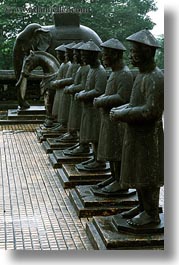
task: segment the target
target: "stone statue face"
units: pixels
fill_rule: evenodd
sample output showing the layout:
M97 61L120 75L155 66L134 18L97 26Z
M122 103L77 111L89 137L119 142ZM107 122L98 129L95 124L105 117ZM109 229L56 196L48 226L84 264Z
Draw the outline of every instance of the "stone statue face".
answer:
M102 60L104 64L106 67L110 67L111 65L111 53L110 49L104 48L102 50Z
M74 50L73 53L73 58L74 62L79 63L80 65L81 61L81 57L80 52L79 50Z
M58 61L60 62L64 62L65 56L65 52L61 51L57 51L56 53Z
M91 59L90 56L91 58L91 53L88 51L83 51L82 49L81 54L81 59L83 63L88 64L89 64L90 61L91 63Z
M105 66L107 67L111 67L113 64L115 60L116 62L117 56L117 51L113 49L107 48L103 48L102 51L102 60Z
M65 60L66 62L71 61L72 63L73 59L73 50L69 49L66 49L65 56Z
M130 50L130 56L131 62L135 67L139 67L150 61L152 57L153 57L155 52L152 49L152 48L146 45L138 43L132 43L132 48Z
M109 48L105 48L105 46L102 50L102 60L105 66L107 67L111 67L113 66L115 62L119 61L119 59L122 59L123 53L122 51L115 49Z
M94 63L98 58L98 52L93 51L89 51L83 50L81 52L81 59L84 64L89 65L93 65Z

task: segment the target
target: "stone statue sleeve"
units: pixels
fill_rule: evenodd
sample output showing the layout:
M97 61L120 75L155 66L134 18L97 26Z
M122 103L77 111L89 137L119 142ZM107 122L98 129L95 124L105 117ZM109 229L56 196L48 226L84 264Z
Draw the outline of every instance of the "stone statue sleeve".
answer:
M64 63L62 63L59 68L57 78L57 80L59 80L63 78L64 78L64 73L63 75L64 67Z
M70 94L74 94L79 92L82 91L85 87L86 82L87 78L88 71L85 71L87 70L83 68L85 67L80 67L77 72L76 75L75 80L73 85L69 87L69 92Z
M75 81L71 78L64 78L66 79L56 80L51 82L51 87L54 89L62 89L66 86L73 84L73 81Z
M129 72L122 72L116 80L115 85L117 86L116 93L112 95L107 95L103 97L100 98L100 102L98 102L98 107L109 108L116 107L122 105L123 105L129 102L132 88L133 82L132 74Z
M144 104L140 106L136 106L132 107L130 104L126 107L116 111L117 119L124 122L131 123L143 123L154 122L161 118L163 112L164 106L164 84L163 79L159 78L161 79L156 80L153 77L149 78L143 79L143 85L139 89L143 90ZM137 92L135 91L135 89L133 93Z
M88 73L90 68L85 67L85 68L84 70L82 66L81 77L80 75L81 79L79 83L79 84L73 86L72 93L74 94L79 92L85 89L85 87L87 79Z
M85 101L93 101L94 98L99 96L103 94L104 94L106 86L107 80L107 75L105 70L100 70L102 71L98 71L98 73L95 78L95 87L91 90L87 92L86 91L84 97Z
M77 85L80 83L82 78L81 67L77 70L74 80L74 84Z

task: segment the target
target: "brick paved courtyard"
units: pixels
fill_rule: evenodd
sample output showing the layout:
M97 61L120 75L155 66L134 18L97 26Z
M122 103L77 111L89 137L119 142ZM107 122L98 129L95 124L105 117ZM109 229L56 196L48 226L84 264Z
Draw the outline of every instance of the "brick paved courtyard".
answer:
M60 183L55 171L49 162L47 155L38 142L34 131L37 125L4 125L0 127L0 249L17 249L40 250L89 250L93 249L91 244L86 234L85 227L87 220L86 218L79 219L74 210L68 198L68 190L64 190ZM162 188L160 203L163 207L163 190Z
M85 224L87 220L84 218L80 220L77 216L68 198L68 192L63 189L59 181L55 171L50 164L47 156L43 150L40 143L38 143L34 130L37 125L14 125L12 126L1 126L0 137L0 249L21 249L44 250L68 250L72 249L85 250L91 250L92 248L85 231Z

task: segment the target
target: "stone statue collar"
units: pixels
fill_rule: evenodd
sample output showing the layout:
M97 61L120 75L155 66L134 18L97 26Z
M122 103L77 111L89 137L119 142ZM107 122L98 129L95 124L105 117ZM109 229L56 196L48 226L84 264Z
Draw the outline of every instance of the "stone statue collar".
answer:
M149 73L153 71L155 69L156 65L155 61L153 60L149 62L142 65L138 67L141 74L142 73Z
M123 60L118 61L114 62L111 66L112 71L115 72L122 70L124 68L124 64Z
M93 68L98 68L100 65L100 61L98 59L96 60L91 63L90 62L90 67Z

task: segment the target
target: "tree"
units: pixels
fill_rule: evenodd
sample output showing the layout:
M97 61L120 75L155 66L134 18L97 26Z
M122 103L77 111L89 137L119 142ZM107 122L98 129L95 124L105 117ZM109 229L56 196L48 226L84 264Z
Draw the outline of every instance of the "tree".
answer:
M35 22L44 25L49 25L53 24L52 13L49 12L59 8L71 8L71 10L77 9L83 13L80 16L81 25L82 24L89 27L96 31L103 41L113 37L122 41L127 46L125 39L127 36L144 28L153 29L154 24L147 15L148 11L156 10L155 1L153 0L78 0L74 1L64 0L56 0L54 5L54 0L30 0L32 1L24 0L8 0L0 2L0 48L1 52L0 59L0 69L7 69L12 68L12 55L13 45L16 35L25 28L26 25ZM43 10L44 7L44 12L39 12L39 10Z
M162 35L158 37L158 41L160 45L161 48L157 50L156 55L156 63L159 68L164 69L164 36Z

